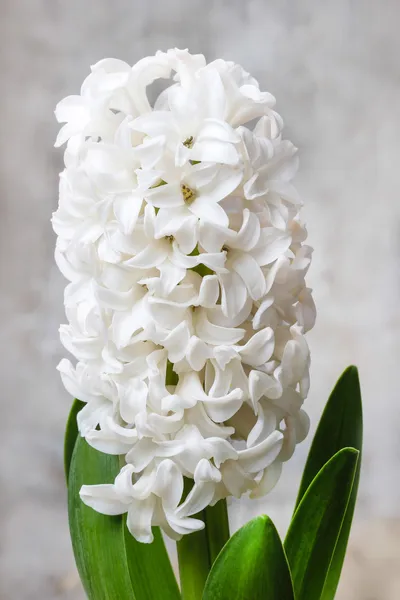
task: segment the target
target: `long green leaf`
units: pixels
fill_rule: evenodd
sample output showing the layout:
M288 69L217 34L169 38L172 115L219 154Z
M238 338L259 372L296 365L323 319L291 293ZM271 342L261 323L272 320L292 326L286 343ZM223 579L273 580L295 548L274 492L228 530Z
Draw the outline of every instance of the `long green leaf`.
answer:
M139 544L126 532L125 519L120 516L113 517L101 515L85 505L80 499L79 492L82 484L112 483L120 470L118 457L101 453L91 448L83 438L78 437L73 454L69 474L69 521L73 548L79 573L89 600L176 600L180 598L178 589L160 532L155 530L155 539L152 545Z
M325 463L341 449L345 447L353 447L361 452L362 448L363 423L361 394L357 368L351 365L344 372L338 381L329 398L315 434L304 471L297 500L296 508L311 482ZM321 600L330 600L334 599L344 560L353 517L357 496L361 464L361 455L360 455L351 495L330 567Z
M286 557L280 538L272 521L266 516L260 516L250 521L231 537L220 553L215 562L206 583L203 600L294 600L294 595L290 573Z
M112 483L119 470L118 457L100 453L91 448L84 439L78 437L72 458L69 476L69 522L73 548L78 569L85 590L90 600L134 600L135 596L133 592L126 558L123 531L123 517L111 517L102 515L83 504L79 496L79 490L83 484Z
M306 491L291 521L285 542L285 548L293 579L296 600L320 600L326 578L338 538L352 489L359 453L355 448L344 448L332 457L322 468Z
M64 470L67 483L68 483L70 466L73 452L78 434L77 415L86 404L77 399L75 399L71 407L66 426L64 440Z
M357 368L351 365L343 373L337 382L328 400L316 430L303 474L296 503L296 509L310 484L325 463L341 449L347 447L353 447L361 452L362 446L362 407L360 387Z

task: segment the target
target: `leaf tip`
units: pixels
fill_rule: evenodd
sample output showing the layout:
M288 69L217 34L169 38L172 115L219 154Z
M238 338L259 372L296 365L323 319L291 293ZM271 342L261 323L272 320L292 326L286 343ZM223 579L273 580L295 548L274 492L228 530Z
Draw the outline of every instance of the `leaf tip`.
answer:
M345 454L349 456L353 455L353 456L358 458L359 454L360 456L360 451L357 449L353 447L348 446L340 449L332 458L338 457L339 455L343 455Z
M355 365L349 365L344 371L342 375L343 376L347 375L349 376L356 377L358 380L358 367Z

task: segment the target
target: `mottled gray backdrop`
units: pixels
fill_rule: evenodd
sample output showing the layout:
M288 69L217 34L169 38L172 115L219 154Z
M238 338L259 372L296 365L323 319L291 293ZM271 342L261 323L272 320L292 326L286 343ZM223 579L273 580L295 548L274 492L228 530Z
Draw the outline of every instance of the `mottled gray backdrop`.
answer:
M394 600L400 598L399 374L400 370L400 220L399 184L400 117L400 38L398 31L400 4L395 0L304 0L300 2L280 0L141 0L2 0L0 6L0 230L1 385L2 405L0 424L0 600L81 600L83 596L76 574L69 541L62 463L62 435L70 400L62 388L55 367L62 355L56 328L63 319L62 294L64 282L53 264L54 237L48 220L57 203L57 178L63 154L52 147L57 128L52 112L57 101L67 94L76 93L91 64L109 55L133 62L160 49L177 46L205 53L209 60L221 56L244 64L278 100L278 109L286 120L287 134L300 149L301 163L298 185L305 200L304 216L315 253L310 278L319 312L318 324L309 337L312 353L312 390L307 404L315 424L334 380L349 362L360 367L365 404L365 452L359 506L342 584L337 596L338 600ZM262 502L231 507L234 528L262 510L268 512L285 531L308 446L305 442L287 468L279 487Z

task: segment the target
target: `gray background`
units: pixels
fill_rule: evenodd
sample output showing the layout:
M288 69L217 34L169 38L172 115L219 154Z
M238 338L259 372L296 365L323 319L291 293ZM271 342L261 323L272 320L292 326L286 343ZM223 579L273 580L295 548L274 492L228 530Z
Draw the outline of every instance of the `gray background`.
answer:
M56 328L63 319L62 294L64 282L53 264L54 237L48 220L57 203L57 174L61 168L62 152L52 148L57 128L52 112L57 101L67 94L77 93L90 64L108 55L134 62L143 56L174 45L205 53L210 60L219 56L237 61L259 78L263 87L275 94L290 137L301 150L301 168L297 184L306 202L304 213L315 254L309 281L314 290L320 318L309 337L312 353L312 389L307 405L315 424L336 377L347 364L354 363L360 367L365 404L365 453L358 511L338 600L390 600L400 598L399 443L400 274L399 269L400 237L399 169L400 131L399 4L396 0L272 1L150 0L146 1L104 0L2 0L0 6L0 203L0 277L2 406L0 424L0 600L79 600L83 598L70 549L62 465L62 435L70 400L62 388L55 367L62 355ZM304 443L288 467L278 488L262 502L231 507L232 523L235 528L259 511L267 511L285 531L309 442Z

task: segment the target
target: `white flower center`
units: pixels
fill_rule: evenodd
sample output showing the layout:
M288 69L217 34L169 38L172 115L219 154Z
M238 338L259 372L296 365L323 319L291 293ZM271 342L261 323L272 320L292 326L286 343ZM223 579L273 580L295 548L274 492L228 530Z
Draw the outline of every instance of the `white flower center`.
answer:
M182 183L181 186L181 190L185 203L190 204L195 200L196 196L196 192L188 186L187 185Z
M188 139L187 137L183 143L183 145L190 149L193 146L194 140L193 136L189 136Z

